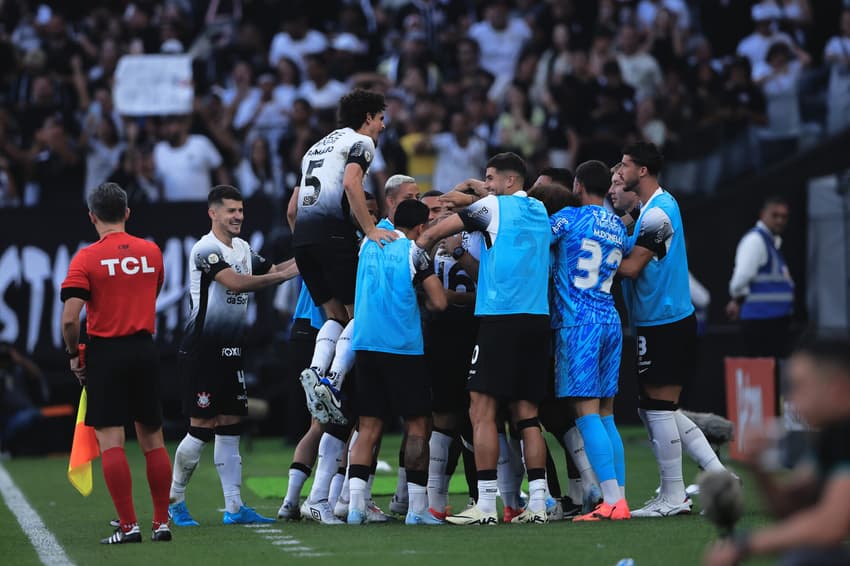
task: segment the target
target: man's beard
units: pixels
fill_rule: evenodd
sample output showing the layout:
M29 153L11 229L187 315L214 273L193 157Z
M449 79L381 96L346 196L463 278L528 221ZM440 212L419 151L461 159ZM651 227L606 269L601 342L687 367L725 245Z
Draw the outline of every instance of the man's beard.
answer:
M637 190L640 180L639 178L635 178L635 179L630 181L624 179L624 191L637 192Z

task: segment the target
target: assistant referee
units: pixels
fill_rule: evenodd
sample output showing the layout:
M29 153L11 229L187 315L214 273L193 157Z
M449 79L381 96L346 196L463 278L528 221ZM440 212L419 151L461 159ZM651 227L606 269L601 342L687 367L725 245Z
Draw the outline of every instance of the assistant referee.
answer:
M89 217L99 236L98 241L80 250L71 261L67 276L61 287L61 298L63 302L62 331L72 370L88 391L88 407L86 424L95 428L102 455L103 475L119 517L120 525L111 536L100 541L104 544L122 544L142 541L132 499L132 479L124 449L125 439L124 427L130 419L134 421L139 444L145 455L148 481L154 505L152 541L171 541L168 512L171 463L163 441L161 408L159 390L159 356L152 339L155 325L155 302L163 282L163 263L161 250L156 244L129 234L124 230L129 214L126 192L117 184L108 182L98 186L88 198ZM80 314L86 305L88 344L84 363L79 356Z

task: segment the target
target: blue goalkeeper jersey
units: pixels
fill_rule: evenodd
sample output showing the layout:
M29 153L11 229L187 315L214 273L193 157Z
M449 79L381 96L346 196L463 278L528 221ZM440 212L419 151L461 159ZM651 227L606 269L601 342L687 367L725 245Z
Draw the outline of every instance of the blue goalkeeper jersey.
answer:
M552 250L552 277L553 281L551 317L551 328L559 328L590 324L613 323L618 325L620 321L610 290L618 267L625 253L628 237L625 227L618 217L600 206L590 205L577 208L568 207L550 216L550 223L553 235Z

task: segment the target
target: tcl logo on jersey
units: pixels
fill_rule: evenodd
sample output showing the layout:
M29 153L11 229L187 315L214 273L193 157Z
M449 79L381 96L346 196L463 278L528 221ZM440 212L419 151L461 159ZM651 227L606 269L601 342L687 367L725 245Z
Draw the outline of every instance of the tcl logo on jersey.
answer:
M100 264L107 267L109 276L116 276L116 265L120 266L121 271L128 275L138 274L141 269L141 273L154 273L156 270L148 265L146 255L139 258L129 256L122 258L111 258L101 260Z

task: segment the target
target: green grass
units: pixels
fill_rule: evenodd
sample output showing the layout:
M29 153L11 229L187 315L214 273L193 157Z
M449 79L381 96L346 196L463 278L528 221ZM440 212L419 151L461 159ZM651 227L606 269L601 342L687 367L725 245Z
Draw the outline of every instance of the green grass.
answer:
M707 543L715 536L715 529L699 515L659 520L644 519L620 523L574 524L559 522L544 526L506 525L490 528L444 526L413 528L398 524L357 527L329 527L311 523L279 523L258 529L222 525L220 509L223 505L220 486L212 459L212 447L208 447L189 487L187 503L202 528L176 528L173 543L107 547L96 543L111 531L107 521L116 515L96 462L93 495L84 499L66 481L67 457L10 460L3 464L72 560L79 565L228 564L236 565L278 563L347 565L352 564L498 564L555 563L613 565L621 558L632 557L638 565L698 564ZM276 516L293 450L274 439L255 439L250 449L243 449L244 500L265 515ZM637 429L624 430L628 479L627 494L632 508L638 508L652 493L658 481L657 471L644 431ZM4 565L40 564L36 553L9 510L0 505L0 549ZM126 447L134 479L134 495L140 523L147 532L152 508L145 478L144 459L134 442ZM756 512L757 502L753 490L747 490L747 510L741 524L747 529L765 522L765 518ZM400 438L391 436L383 442L382 458L394 464ZM455 509L465 508L466 494L454 494L450 500ZM686 461L685 479L692 482L697 472L692 462ZM390 496L380 496L377 502L386 509ZM562 452L556 447L556 462L562 462ZM388 486L393 484L394 472L386 479Z

